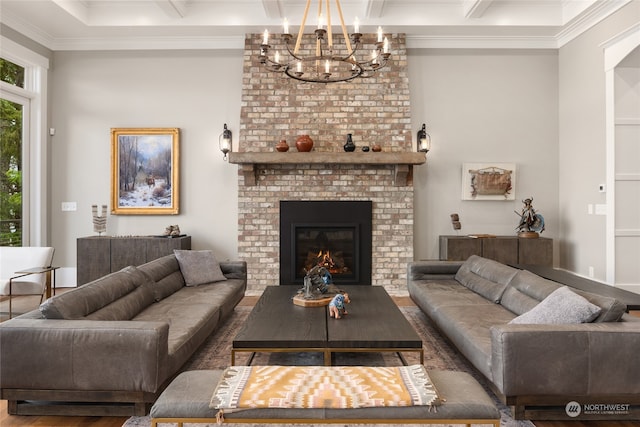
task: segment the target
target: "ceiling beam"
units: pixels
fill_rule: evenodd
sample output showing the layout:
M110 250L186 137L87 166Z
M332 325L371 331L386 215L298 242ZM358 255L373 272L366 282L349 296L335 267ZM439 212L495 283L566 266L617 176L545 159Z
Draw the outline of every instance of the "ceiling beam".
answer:
M262 0L263 7L266 15L269 19L273 19L277 18L280 19L284 19L283 13L283 9L282 0Z
M494 0L464 0L463 5L464 16L466 19L479 18L483 15L485 11L491 4Z
M171 18L184 18L186 15L186 0L154 0L155 4L166 14Z
M365 9L365 18L378 18L382 17L382 13L385 5L386 0L363 0Z
M81 2L69 0L52 0L55 4L64 10L69 14L81 22L85 24L89 24L89 9L85 2Z

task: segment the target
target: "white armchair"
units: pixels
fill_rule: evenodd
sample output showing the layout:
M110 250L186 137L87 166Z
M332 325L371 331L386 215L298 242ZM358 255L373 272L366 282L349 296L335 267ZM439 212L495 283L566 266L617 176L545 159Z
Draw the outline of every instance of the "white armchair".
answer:
M52 269L51 267L54 253L54 247L0 247L0 295L5 295L9 296L9 317L12 317L12 297L19 295L41 295L41 303L48 286L51 284L50 280Z

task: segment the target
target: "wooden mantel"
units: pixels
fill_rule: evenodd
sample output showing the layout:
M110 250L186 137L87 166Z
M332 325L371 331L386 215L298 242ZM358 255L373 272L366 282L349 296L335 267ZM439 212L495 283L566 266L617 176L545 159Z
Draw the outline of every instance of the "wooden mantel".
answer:
M229 163L239 164L242 168L242 172L244 176L246 185L257 185L257 165L304 164L342 164L365 165L395 165L394 186L406 186L413 166L426 163L426 153L422 152L294 152L230 152L229 157Z

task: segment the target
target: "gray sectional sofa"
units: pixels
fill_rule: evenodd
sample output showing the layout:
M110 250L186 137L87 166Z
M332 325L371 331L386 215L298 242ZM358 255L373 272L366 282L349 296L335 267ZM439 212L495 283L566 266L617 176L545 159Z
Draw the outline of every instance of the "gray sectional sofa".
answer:
M114 415L144 415L161 392L195 351L222 324L245 295L247 267L244 261L217 263L208 251L180 251L136 267L129 267L49 299L36 310L0 324L0 398L8 400L9 414Z
M620 404L618 414L603 414L610 419L638 419L640 400L640 370L637 360L640 350L640 319L627 314L625 305L613 299L571 289L528 272L473 255L465 262L437 261L412 262L408 266L408 290L412 299L479 372L489 380L497 394L514 409L516 419L570 419L565 406L571 402L581 404ZM598 418L597 410L589 416L583 412L580 418ZM546 411L536 412L541 406Z

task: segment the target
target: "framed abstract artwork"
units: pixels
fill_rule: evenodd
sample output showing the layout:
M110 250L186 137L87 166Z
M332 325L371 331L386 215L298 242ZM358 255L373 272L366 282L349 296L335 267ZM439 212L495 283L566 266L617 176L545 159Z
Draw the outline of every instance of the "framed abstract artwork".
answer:
M111 188L112 214L161 215L174 215L179 213L179 128L111 128L111 161L112 165Z
M516 165L514 163L464 163L462 166L462 200L515 200Z

